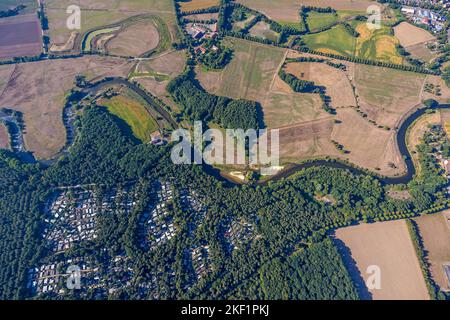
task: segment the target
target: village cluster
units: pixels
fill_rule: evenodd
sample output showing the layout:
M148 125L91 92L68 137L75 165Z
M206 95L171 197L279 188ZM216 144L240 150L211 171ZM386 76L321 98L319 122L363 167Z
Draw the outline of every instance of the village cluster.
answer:
M151 194L150 197L156 201L151 200L146 211L142 215L139 224L141 232L141 237L142 241L140 245L144 249L148 248L152 250L161 245L171 240L176 235L176 230L171 213L171 203L173 200L173 192L171 182L164 182L159 184L159 188L157 188L156 195Z
M445 16L439 14L431 10L419 8L420 7L409 7L405 6L400 10L406 17L409 20L413 23L419 25L424 25L428 27L432 32L437 33L441 32L445 28L445 24L446 20Z
M201 44L194 48L196 54L204 54L208 53L208 48L205 44L203 40L210 40L214 39L218 36L217 29L217 23L211 24L189 23L185 27L187 32L193 39ZM219 49L217 46L213 45L209 49L213 51L213 52L217 52Z
M126 191L111 192L105 195L102 199L98 199L92 190L79 187L72 188L66 188L62 191L57 192L51 199L46 207L46 212L47 217L45 221L47 225L43 232L44 239L48 241L48 246L55 252L63 251L72 248L75 243L82 241L88 241L96 239L97 235L96 231L97 227L96 219L100 213L105 214L111 213L115 210L123 210L128 213L136 203L131 199Z
M233 220L223 236L228 240L229 246L230 251L234 250L238 250L242 248L242 246L251 240L255 237L255 226L252 224L242 220L242 221Z
M80 257L61 260L44 264L28 270L27 286L33 296L50 295L65 295L71 293L73 289L79 289L78 294L85 295L89 292L98 298L104 298L118 291L130 287L135 276L134 268L131 260L125 254L115 256L96 263L83 259ZM154 289L154 284L142 282L139 288L139 294L145 297L150 290Z

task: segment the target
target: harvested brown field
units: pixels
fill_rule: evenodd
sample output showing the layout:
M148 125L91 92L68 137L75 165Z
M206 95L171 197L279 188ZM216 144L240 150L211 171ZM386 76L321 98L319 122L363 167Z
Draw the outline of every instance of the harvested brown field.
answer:
M445 211L437 214L423 216L415 219L422 237L428 260L431 266L430 269L432 276L435 281L443 291L450 291L450 287L448 283L450 279L447 279L443 269L443 264L450 264L450 224L447 222L450 218L450 210Z
M111 40L106 45L108 52L115 55L124 56L130 56L137 57L156 48L160 41L160 37L157 28L151 20L142 20L127 27Z
M196 72L197 78L201 84L204 89L210 93L214 94L215 93L220 89L222 78L223 73L221 71L203 72L202 68L200 66L196 66Z
M141 72L145 72L154 71L159 73L166 74L172 77L176 77L182 73L184 69L186 60L186 51L173 51L148 60L140 62L138 70Z
M386 68L358 64L355 65L354 78L353 82L356 89L361 110L366 113L369 119L376 121L377 124L391 128L397 127L405 114L417 107L421 104L422 98L421 92L426 78L425 75Z
M0 58L7 58L25 56L32 56L40 54L42 51L42 36L40 23L36 15L24 15L15 17L2 19L0 21Z
M257 101L261 103L264 107L267 98L270 94L272 84L277 76L278 70L284 60L287 50L244 40L227 38L225 43L235 50L232 61L220 72L215 72L214 78L218 79L219 83L216 86L220 89L213 93L218 95ZM198 69L198 78L203 86L208 87L209 85L202 80L208 78L204 74L204 70Z
M335 108L352 106L356 107L356 102L353 90L351 84L344 71L335 68L323 63L289 63L286 67L286 72L294 75L298 78L303 80L312 81L317 85L326 87L326 93L331 99L331 105Z
M316 120L308 124L299 124L298 127L294 126L280 130L280 155L282 162L290 162L295 163L301 160L311 159L324 156L338 157L340 155L332 143L330 138L333 124L333 119Z
M180 8L181 6L181 11L186 12L188 12L207 8L215 6L217 6L220 4L220 0L183 0L179 2Z
M13 73L16 66L14 65L1 65L0 68L0 98L7 85L11 75Z
M237 0L237 2L263 13L272 19L278 21L295 22L299 22L299 11L302 5L306 6L323 7L331 7L337 10L366 11L369 6L378 3L367 0L279 0L275 1L271 0Z
M426 45L426 43L422 43L420 44L419 44L407 47L406 50L409 54L410 53L413 58L419 59L426 62L429 62L436 57L436 54L431 51Z
M217 20L218 18L218 13L205 13L201 14L197 14L189 15L184 16L185 19L192 20L202 20L207 21L213 19Z
M401 45L406 48L418 44L432 41L437 39L431 34L427 31L423 29L413 25L407 22L402 22L394 28L395 35L399 40Z
M14 71L8 80L8 85L0 97L0 105L7 106L12 109L20 111L24 114L25 126L24 140L27 150L32 151L38 159L47 159L57 154L66 142L66 132L62 120L62 110L65 100L65 96L74 85L75 75L84 74L89 79L110 76L126 76L130 68L129 62L123 59L107 57L86 56L78 59L49 60L17 65Z
M340 158L346 159L359 166L370 169L372 171L379 174L389 176L401 175L405 170L405 165L402 157L397 148L394 131L388 131L376 127L356 112L355 108L343 108L337 110L337 114L336 118L340 122L335 124L331 138L345 147L343 148L351 153L345 154L339 154Z
M439 88L440 92L440 95L436 95L435 93L432 93L424 91L422 93L422 97L424 100L429 99L433 99L441 103L450 103L450 89L442 78L438 76L429 75L426 79L426 83L435 87L435 88Z
M137 82L150 93L159 98L166 104L175 112L179 112L179 106L175 104L171 98L166 90L166 87L169 81L159 82L153 78L144 77L142 78L138 78L133 81Z
M278 128L301 124L330 117L330 115L321 108L321 102L319 96L315 94L299 93L282 93L272 92L268 98L267 103L264 107L264 118L266 125L270 128Z
M370 224L363 224L336 230L336 241L341 248L341 252L344 253L344 258L350 270L356 267L358 271L352 274L353 278L365 283L370 275L367 272L369 266L379 266L381 274L381 289L368 289L371 295L374 300L429 300L429 296L419 263L405 222L404 220L394 221Z
M295 142L304 141L310 140L312 136L317 139L325 138L329 138L332 132L333 128L333 123L328 119L317 121L310 121L312 122L283 127L279 128L280 136L280 144L285 144Z
M427 48L426 44L435 41L436 39L432 34L427 31L423 29L413 25L407 22L402 22L394 28L395 36L399 39L400 43L405 49L408 52L415 58L428 62L437 56L431 51L431 50Z
M271 29L270 25L262 21L260 21L254 26L249 30L249 34L252 36L261 38L276 42L278 40L279 34L271 30Z
M2 123L0 123L0 149L9 149L10 144L9 141L9 135L6 126Z

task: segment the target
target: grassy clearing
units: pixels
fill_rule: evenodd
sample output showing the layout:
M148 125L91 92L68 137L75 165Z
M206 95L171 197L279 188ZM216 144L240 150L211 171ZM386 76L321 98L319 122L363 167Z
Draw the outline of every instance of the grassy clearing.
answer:
M285 50L235 39L227 39L227 44L234 49L234 56L232 60L222 73L222 78L218 93L222 95L237 98L245 98L258 101L269 91L270 85L285 54Z
M157 82L162 82L170 80L171 78L170 76L166 74L160 73L153 71L149 71L147 72L134 72L129 75L129 79L145 77L150 77L154 78Z
M339 21L339 16L335 13L325 13L314 11L310 11L307 16L307 17L306 21L311 31L318 30L329 26L338 21Z
M130 126L133 133L137 138L144 142L148 142L151 141L151 133L155 131L159 128L157 123L151 116L143 104L134 99L131 95L126 94L116 96L110 99L103 99L100 104L107 107L108 111L125 121Z
M165 21L161 17L157 16L152 16L152 19L155 24L156 27L159 35L159 42L158 47L154 49L151 53L146 55L147 56L151 55L152 54L156 54L161 53L170 49L171 48L172 40L171 34L168 26Z
M250 35L261 38L276 42L279 40L280 34L272 30L271 31L270 25L266 23L261 21L262 22L259 22L253 27L249 30Z
M279 24L286 27L292 28L300 32L302 32L306 30L304 23L300 20L298 21L300 22L279 21L278 22Z
M302 38L308 47L314 50L325 52L327 50L331 50L339 54L346 56L350 56L354 55L355 50L356 46L356 38L351 35L341 24L323 32L315 34L307 35Z

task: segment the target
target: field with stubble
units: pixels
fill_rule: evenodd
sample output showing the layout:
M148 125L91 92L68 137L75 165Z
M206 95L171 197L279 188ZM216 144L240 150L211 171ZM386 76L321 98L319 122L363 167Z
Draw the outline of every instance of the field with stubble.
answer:
M421 92L426 78L425 75L391 69L358 64L355 66L354 77L354 83L362 111L366 113L369 119L376 121L379 125L395 128L406 113L418 106L422 102Z
M0 19L0 59L7 58L39 55L42 51L42 32L40 23L36 15L32 14L28 15L22 15Z
M436 41L436 38L429 32L423 29L413 25L407 22L403 22L394 27L395 36L399 39L400 43L405 49L408 52L415 58L421 59L427 62L437 56L431 51L431 50L427 48L426 44L430 42Z
M336 235L337 241L341 248L341 253L345 252L350 255L350 259L345 259L349 268L350 264L355 265L358 271L354 272L353 277L361 279L362 278L365 284L369 276L366 269L370 266L379 266L381 274L381 289L368 289L373 300L429 300L428 293L416 253L411 240L405 221L400 220L370 224L363 224L336 230Z
M431 265L430 269L432 276L435 281L443 291L450 291L450 288L448 284L449 279L447 279L443 269L443 264L450 264L450 210L445 211L437 214L423 216L415 219L422 237L428 260Z
M188 12L207 8L215 6L219 6L220 2L219 0L180 0L179 3L180 7L183 12Z
M27 150L31 151L39 159L47 159L55 156L66 143L66 131L62 121L62 112L66 95L74 85L75 75L84 74L89 79L99 79L106 76L127 76L130 66L127 60L108 57L87 56L79 59L49 60L17 65L8 78L7 85L0 97L0 106L7 106L12 109L20 111L24 114L25 126L24 140Z
M340 10L353 11L361 13L366 11L369 6L375 4L382 6L376 2L367 0L279 0L275 1L269 0L237 0L237 2L263 13L274 20L284 22L299 22L299 11L302 5L304 6L325 7L331 7L336 10Z
M6 127L4 124L0 122L0 149L9 149L10 145L9 139L9 135Z
M345 107L352 106L356 107L356 101L352 86L344 71L333 67L323 63L308 62L306 63L288 63L285 70L286 72L294 75L298 78L303 80L312 81L317 85L326 87L327 94L331 99L331 104L333 108Z
M139 56L156 48L160 41L160 37L157 28L153 22L153 21L147 19L135 23L127 27L106 44L107 51L112 54L122 56Z

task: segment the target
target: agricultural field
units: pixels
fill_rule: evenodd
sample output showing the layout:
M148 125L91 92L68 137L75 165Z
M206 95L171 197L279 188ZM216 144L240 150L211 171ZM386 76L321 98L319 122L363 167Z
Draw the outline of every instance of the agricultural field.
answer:
M223 71L217 72L213 72L217 77L218 82L216 85L202 81L210 72L205 72L201 70L198 75L201 83L207 88L213 86L219 89L213 93L218 95L227 96L233 98L243 98L264 103L267 95L286 53L285 50L238 39L226 39L226 45L232 47L234 51L234 56L231 62L227 65Z
M333 13L324 13L313 11L309 11L311 12L308 12L306 21L308 25L310 30L312 31L321 29L331 25L339 20L337 14Z
M140 84L151 93L161 99L173 109L178 111L178 107L169 97L169 95L166 90L166 87L170 80L181 74L184 70L186 59L186 51L173 51L145 61L140 61L135 67L134 71L130 74L130 78Z
M398 64L403 64L403 58L397 51L397 46L399 42L391 33L392 28L384 26L377 30L371 30L368 28L366 23L357 23L355 29L360 35L356 41L356 51L354 55L361 58L386 62Z
M345 62L348 71L343 71L322 63L287 63L287 71L302 79L314 81L317 85L326 86L328 94L331 98L331 106L336 108L337 115L331 115L322 109L318 94L294 93L290 87L278 77L277 72L283 61L283 53L292 59L301 55L242 40L228 39L235 52L234 60L221 72L206 72L201 68L196 68L197 76L202 86L210 93L235 98L243 98L260 102L264 113L264 122L268 128L280 128L281 157L284 162L297 162L307 159L328 156L340 158L383 175L394 176L404 174L405 164L396 146L395 132L379 128L367 120L374 117L383 124L395 125L401 117L418 103L421 89L425 77L417 74L376 67L372 67ZM365 110L372 108L368 119L358 114L355 108L359 104ZM342 144L349 153L342 153L332 144L333 140ZM358 104L353 91L354 84L358 97ZM389 74L388 80L383 79L385 74ZM330 59L334 63L343 62ZM383 92L385 86L389 88ZM313 55L304 56L318 57Z
M346 263L349 270L354 270L352 277L360 283L366 283L370 275L367 271L369 266L379 266L381 274L381 289L368 289L368 295L375 300L429 300L429 295L405 220L394 221L370 224L363 224L336 230L336 242Z
M205 21L213 19L217 20L219 16L220 15L216 12L217 13L208 13L196 14L188 15L184 16L185 19L190 20L203 20Z
M12 9L19 5L25 5L26 7L24 10L20 11L20 14L27 14L36 12L38 6L37 5L37 1L33 0L2 0L0 3L0 11L9 10L7 9Z
M432 34L427 31L423 29L413 25L407 22L403 22L398 25L394 27L395 35L399 40L401 45L406 48L415 45L435 40L436 39Z
M158 30L154 23L150 20L142 20L127 27L106 44L107 52L112 54L122 56L140 56L158 47L160 40Z
M361 110L367 114L368 118L373 120L380 125L394 128L398 126L403 116L420 104L422 88L426 79L426 75L386 68L375 67L367 65L357 64L354 71L354 84L358 96Z
M427 62L433 59L436 55L426 46L428 43L436 41L436 38L432 34L427 31L423 29L413 25L407 22L403 22L394 27L395 36L399 39L400 43L405 49L405 50L411 54L413 58L420 59Z
M183 12L187 12L192 11L203 9L215 6L217 6L220 4L220 0L180 0L179 3L180 7Z
M335 13L324 13L313 11L308 12L306 21L309 27L310 31L314 31L322 29L328 27L337 22L345 20L347 18L358 15L361 12L355 11L346 10L342 10Z
M9 139L9 135L6 127L4 124L0 122L0 149L9 149L10 145Z
M337 110L337 114L336 118L338 121L334 128L331 138L344 146L344 148L351 153L338 156L341 158L346 159L355 164L362 167L367 168L376 173L387 176L397 176L403 174L406 168L402 157L398 150L394 131L388 131L378 127L370 123L352 108L343 108Z
M169 30L171 41L178 39L178 30L176 24L173 3L173 1L169 0L158 1L156 0L147 1L137 0L116 0L106 3L103 1L89 1L85 0L73 1L59 1L51 0L47 2L47 14L49 21L49 34L52 45L62 45L68 42L72 31L67 29L66 22L68 15L65 9L70 5L79 5L81 8L81 30L77 31L79 38L74 45L73 51L80 51L81 40L87 32L93 31L105 27L119 24L126 19L134 16L151 14L160 18Z
M86 34L82 43L82 51L92 51L107 52L114 55L123 56L145 56L157 54L167 51L171 48L172 38L170 31L166 23L161 17L153 15L143 15L127 19L116 25L92 31ZM140 42L135 40L140 38Z
M311 49L322 52L327 53L337 54L346 56L350 56L354 55L356 48L356 38L351 35L342 25L338 25L330 29L316 34L309 34L303 37L305 44Z
M141 98L130 90L125 88L120 88L119 95L109 98L105 98L99 101L99 105L107 107L108 111L126 122L130 127L135 137L145 143L150 142L151 140L151 134L159 129L158 123L146 108L149 108Z
M254 25L249 31L249 34L252 36L257 37L275 42L277 42L279 38L279 34L270 29L270 25L264 22L261 21Z
M0 20L0 34L2 35L0 38L0 59L5 58L39 55L43 50L42 41L42 34L40 22L35 14L28 15L21 15L8 18L4 18Z
M88 80L108 76L126 76L129 72L131 66L127 60L109 57L87 56L75 59L51 60L16 65L9 77L7 86L0 97L0 105L7 106L24 114L25 128L24 140L27 150L31 151L39 159L47 159L55 156L66 143L66 131L62 121L62 111L65 101L66 94L73 88L75 76L83 73Z
M331 99L331 105L333 108L348 107L356 107L357 104L355 98L352 86L344 71L341 70L328 65L324 63L313 63L288 63L285 69L286 72L291 74L302 80L312 81L317 85L326 87L326 93Z
M390 34L391 28L384 26L380 29L376 30L369 30L366 23L354 22L355 30L359 33L359 37L354 37L343 25L338 25L328 30L315 34L305 35L304 40L307 46L311 49L326 53L331 53L346 56L355 56L361 58L399 64L403 64L403 57L397 51L396 45L400 43L395 37Z
M240 3L250 8L254 9L263 13L273 20L289 22L297 22L300 20L298 13L302 5L318 7L331 7L336 10L354 11L360 14L365 12L369 6L378 3L367 0L280 0L276 1L268 0L237 0L236 2Z
M264 117L266 125L270 128L279 128L298 124L325 118L329 118L329 114L320 108L320 100L318 96L313 94L288 93L282 92L278 93L274 91L270 96L267 107L264 110Z
M238 31L242 29L255 18L255 15L247 14L245 19L241 21L237 21L233 23L232 29L236 31Z
M450 264L450 210L445 211L437 214L424 216L414 219L418 226L420 234L423 240L424 249L426 249L428 261L431 265L430 270L434 280L443 291L450 291L450 287L449 285L450 279L447 279L443 269L444 264Z
M13 65L1 65L0 68L0 98L7 85L12 73L14 72L15 66Z

